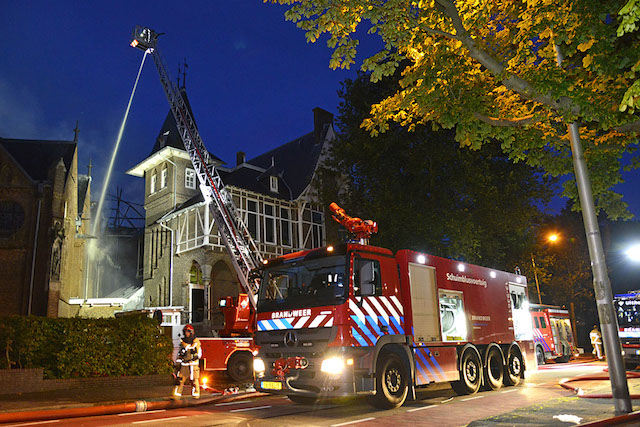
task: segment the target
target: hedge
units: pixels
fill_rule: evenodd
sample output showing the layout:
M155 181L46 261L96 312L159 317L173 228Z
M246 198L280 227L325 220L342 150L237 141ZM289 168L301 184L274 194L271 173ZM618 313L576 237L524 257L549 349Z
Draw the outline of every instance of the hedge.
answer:
M50 318L31 316L0 317L0 369L15 368L43 368L45 378L70 378L83 377L166 374L171 372L172 339L161 333L157 321L144 315L136 315L119 318L90 319L80 318Z

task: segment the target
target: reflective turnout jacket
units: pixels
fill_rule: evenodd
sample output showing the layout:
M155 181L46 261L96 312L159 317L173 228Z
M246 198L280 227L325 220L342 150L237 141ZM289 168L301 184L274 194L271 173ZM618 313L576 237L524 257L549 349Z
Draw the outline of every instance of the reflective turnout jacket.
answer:
M201 344L198 338L195 338L191 344L181 341L181 347L184 351L184 355L178 360L182 366L198 366L199 360L202 356L202 351Z

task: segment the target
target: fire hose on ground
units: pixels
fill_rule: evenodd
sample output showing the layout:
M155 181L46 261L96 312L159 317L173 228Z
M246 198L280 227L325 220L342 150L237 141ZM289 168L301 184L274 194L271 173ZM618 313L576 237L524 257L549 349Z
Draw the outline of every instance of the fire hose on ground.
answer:
M608 370L605 368L605 374L584 376L561 380L559 383L561 387L574 392L579 398L598 399L610 399L614 397L611 393L589 394L585 394L584 390L579 387L568 384L583 381L590 381L609 380ZM581 426L587 427L600 427L621 424L639 420L640 418L640 411L636 411L628 414L624 414L602 420L589 423L581 424ZM626 371L626 378L640 378L640 373ZM640 399L640 394L633 394L629 396L632 399Z
M67 418L74 418L136 412L143 413L147 411L181 408L220 402L230 402L255 397L264 396L264 393L255 392L226 395L217 395L209 397L204 397L198 400L173 400L147 401L139 400L134 402L92 406L88 407L57 409L0 413L0 424L5 423L9 423L31 421L40 421Z

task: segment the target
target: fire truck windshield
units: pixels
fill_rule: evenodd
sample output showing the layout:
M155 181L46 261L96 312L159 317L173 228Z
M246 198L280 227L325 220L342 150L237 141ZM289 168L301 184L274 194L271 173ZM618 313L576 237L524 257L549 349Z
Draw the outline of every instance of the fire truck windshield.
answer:
M635 298L625 299L616 299L616 308L619 327L640 327L640 300Z
M319 306L336 305L344 303L348 294L348 283L345 272L345 264L346 258L342 256L329 257L305 261L301 260L292 263L279 265L265 269L261 284L258 302L258 311L262 312Z

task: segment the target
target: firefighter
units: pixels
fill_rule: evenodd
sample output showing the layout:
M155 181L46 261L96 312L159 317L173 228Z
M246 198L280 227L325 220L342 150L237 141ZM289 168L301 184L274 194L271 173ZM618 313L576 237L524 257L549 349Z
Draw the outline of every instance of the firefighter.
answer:
M177 375L179 380L173 391L172 398L177 399L181 398L183 387L188 378L193 387L192 396L197 399L200 397L199 374L199 360L202 356L202 352L200 340L196 338L194 329L192 325L188 324L183 327L183 335L176 363L179 367L179 371Z
M593 348L592 353L597 356L599 360L603 359L602 339L602 335L599 330L597 325L594 326L590 333L590 337L591 343Z

